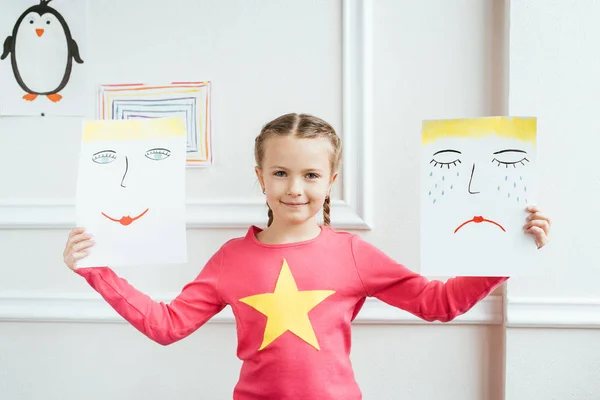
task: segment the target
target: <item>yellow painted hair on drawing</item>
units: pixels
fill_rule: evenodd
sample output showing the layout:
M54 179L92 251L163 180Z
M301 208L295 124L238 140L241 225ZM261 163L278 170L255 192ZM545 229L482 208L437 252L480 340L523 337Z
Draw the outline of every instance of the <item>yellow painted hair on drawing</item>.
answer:
M130 140L134 140L186 136L186 127L183 119L174 117L164 118L132 120L98 120L88 121L84 123L82 140L86 143L97 141Z
M474 118L443 120L432 120L423 122L422 131L422 144L425 145L433 142L438 139L448 137L477 138L494 134L502 137L519 139L525 141L535 144L536 138L537 120L533 117L484 117L480 118Z

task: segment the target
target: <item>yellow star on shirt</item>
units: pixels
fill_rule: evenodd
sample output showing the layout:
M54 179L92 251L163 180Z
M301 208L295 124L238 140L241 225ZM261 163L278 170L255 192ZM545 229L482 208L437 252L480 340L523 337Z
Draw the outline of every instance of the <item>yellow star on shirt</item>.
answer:
M316 336L308 316L308 312L335 292L331 290L321 290L299 291L286 260L284 259L274 292L254 295L238 300L252 307L267 317L263 341L259 351L263 349L288 330L320 351Z

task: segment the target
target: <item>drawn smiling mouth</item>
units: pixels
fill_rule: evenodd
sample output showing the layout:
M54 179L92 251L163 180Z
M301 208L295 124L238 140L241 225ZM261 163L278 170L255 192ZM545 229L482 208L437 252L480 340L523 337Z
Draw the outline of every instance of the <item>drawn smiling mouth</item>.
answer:
M475 223L479 223L484 222L491 223L499 227L502 231L506 232L504 228L498 223L494 221L486 219L481 216L474 216L473 218L469 220L464 222L455 229L454 233L455 233L460 229L467 224L472 222Z
M109 216L102 212L101 214L110 220L115 222L119 222L122 225L127 226L143 216L150 209L147 209L137 216L133 218L129 216L124 216L119 219L116 219Z

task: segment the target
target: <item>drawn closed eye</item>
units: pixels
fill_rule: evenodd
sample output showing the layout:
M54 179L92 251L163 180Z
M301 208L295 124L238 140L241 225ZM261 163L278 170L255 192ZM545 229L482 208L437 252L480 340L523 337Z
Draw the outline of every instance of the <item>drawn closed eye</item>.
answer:
M92 161L99 164L108 164L116 160L117 156L115 151L111 150L103 150L103 151L95 153L92 157Z
M493 153L496 157L493 158L492 162L498 163L497 167L505 166L506 169L510 166L516 168L518 164L524 166L530 162L527 158L527 152L523 150L517 149L506 149Z
M434 167L440 166L440 168L444 168L445 165L449 170L451 166L456 166L461 163L461 160L456 156L463 153L457 150L449 149L444 149L446 150L441 150L434 153L430 164L434 164Z
M163 160L169 157L171 153L170 150L163 148L153 148L155 149L148 150L145 154L145 156L151 160L158 161Z

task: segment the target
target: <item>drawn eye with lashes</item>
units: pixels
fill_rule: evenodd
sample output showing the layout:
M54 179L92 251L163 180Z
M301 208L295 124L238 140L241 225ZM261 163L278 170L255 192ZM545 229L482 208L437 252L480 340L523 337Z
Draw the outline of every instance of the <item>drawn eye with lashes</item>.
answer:
M116 160L117 156L115 151L111 150L103 150L92 155L92 161L99 164L108 164Z
M448 169L462 163L459 157L462 153L460 151L451 149L444 149L446 150L441 150L434 153L430 164L433 164L434 168L439 165L441 169L445 167Z
M507 149L499 151L493 153L495 156L491 162L497 163L497 166L500 167L504 166L506 168L512 167L515 168L519 165L524 166L530 162L527 157L527 152L523 150L517 149Z
M163 160L169 157L171 153L169 149L163 148L155 148L148 150L145 154L146 157L152 160L157 161Z

